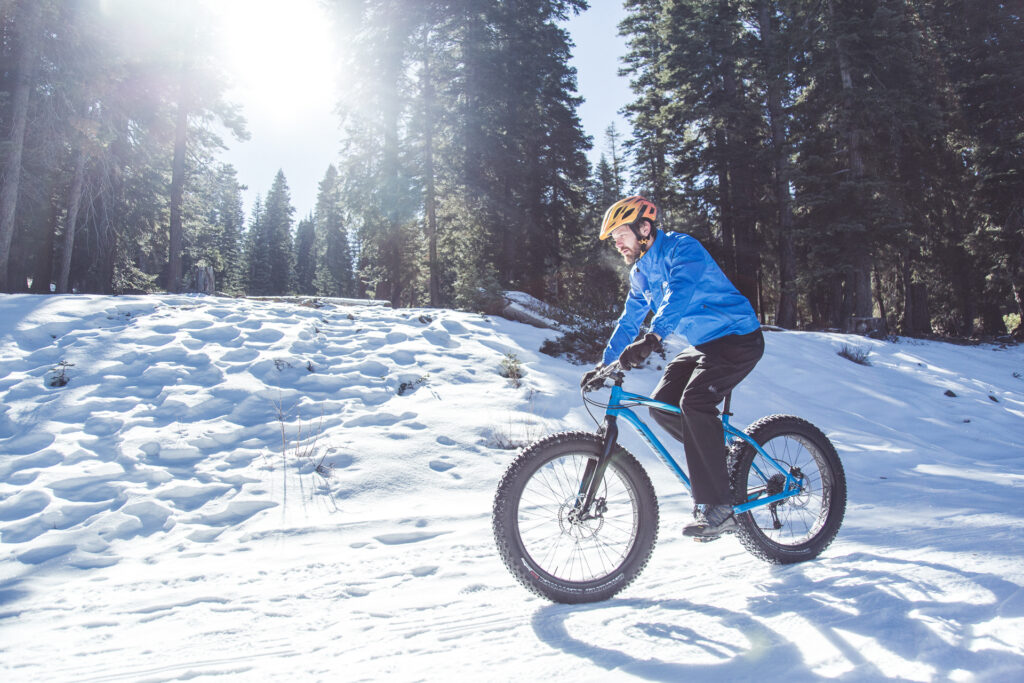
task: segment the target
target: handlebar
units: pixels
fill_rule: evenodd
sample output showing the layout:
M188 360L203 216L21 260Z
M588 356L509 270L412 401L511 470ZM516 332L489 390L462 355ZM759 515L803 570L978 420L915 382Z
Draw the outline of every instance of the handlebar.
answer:
M612 379L614 384L620 386L624 380L624 374L628 368L625 368L616 360L601 369L597 375L582 389L583 393L595 391L603 388L606 380Z

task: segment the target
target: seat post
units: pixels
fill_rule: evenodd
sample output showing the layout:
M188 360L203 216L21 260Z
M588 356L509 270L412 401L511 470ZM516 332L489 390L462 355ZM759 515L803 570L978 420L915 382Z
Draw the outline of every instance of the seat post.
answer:
M722 413L725 416L732 416L731 409L731 391L725 395L723 410Z

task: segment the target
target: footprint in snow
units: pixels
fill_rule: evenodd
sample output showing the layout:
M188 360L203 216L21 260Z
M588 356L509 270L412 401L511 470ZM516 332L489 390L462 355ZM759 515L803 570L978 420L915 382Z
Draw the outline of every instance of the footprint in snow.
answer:
M219 497L233 488L225 484L215 484L197 485L183 484L156 493L157 498L168 501L178 509L190 512Z
M115 484L120 484L120 477L124 474L122 472L100 475L91 475L79 477L73 477L52 482L47 485L56 496L64 500L79 503L109 503L117 499L122 494L122 489Z
M344 469L349 467L354 464L355 460L354 456L346 453L342 453L338 454L328 454L327 463L334 469Z
M245 348L240 348L229 351L220 357L222 361L235 363L248 362L254 360L259 356L259 352L253 349Z
M401 532L388 534L384 534L373 537L379 542L385 545L402 545L420 542L432 539L451 532L445 531L438 532Z
M468 332L467 328L458 321L450 320L441 320L440 323L450 334L457 335L462 335Z
M86 419L83 428L83 432L96 436L109 436L118 432L124 425L124 421L116 418L94 416Z
M216 527L234 526L248 519L259 512L268 508L277 506L277 502L255 500L247 501L231 501L223 510L209 514L200 514L188 521L188 523L199 524Z
M175 341L176 337L168 334L154 334L131 341L132 343L139 346L160 347L171 343Z
M124 506L120 512L138 518L143 526L138 535L148 535L167 528L168 518L172 515L172 511L168 508L151 501L143 501Z
M81 503L51 504L43 511L32 516L5 526L0 533L0 543L24 543L35 539L52 530L67 530L84 523L91 518L114 509L119 504L112 499L101 502L93 503Z
M54 545L37 547L17 555L17 559L24 564L36 565L67 554L76 548L72 545L62 545Z
M49 505L51 498L46 492L36 490L18 492L6 500L0 502L0 521L13 521L25 518L41 512Z
M225 344L237 338L240 334L240 330L234 326L226 325L217 325L219 326L210 327L203 329L197 329L191 332L191 336L196 340L206 343L214 343Z
M43 432L32 432L21 436L8 439L0 444L0 452L7 456L22 455L35 453L51 445L55 440L55 435Z
M414 353L406 350L397 350L390 354L391 359L398 365L413 365L416 361L416 357Z
M365 361L350 367L343 368L344 372L356 372L365 376L375 378L379 378L389 374L389 367L377 361Z
M453 342L450 335L447 331L438 329L428 328L422 332L423 338L435 345L444 348L455 348L460 344Z
M414 568L409 572L417 578L421 578L433 575L438 571L439 567L428 565Z
M284 337L284 333L276 329L271 328L256 330L246 335L245 340L246 343L253 343L270 344L279 341Z
M417 413L407 412L400 415L396 415L385 413L376 413L363 415L348 421L343 425L347 428L350 427L367 427L365 426L387 427L392 426L402 421L412 419L417 417Z

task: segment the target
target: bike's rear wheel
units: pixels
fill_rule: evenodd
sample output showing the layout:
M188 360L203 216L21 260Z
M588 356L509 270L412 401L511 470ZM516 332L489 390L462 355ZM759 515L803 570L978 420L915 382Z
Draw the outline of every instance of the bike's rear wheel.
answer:
M846 506L846 485L844 471L833 445L819 429L801 418L784 415L774 415L757 420L746 432L777 462L787 471L802 476L803 484L799 494L776 503L758 507L737 516L739 541L754 555L774 564L787 564L808 560L818 556L834 539L841 525ZM733 465L732 482L735 504L783 492L786 477L750 444L741 442L732 448Z
M630 584L644 568L655 545L658 523L658 504L649 477L633 456L616 445L589 518L579 519L577 503L586 467L599 459L602 443L597 434L570 431L545 438L526 448L508 468L499 485L494 499L492 523L496 544L506 567L525 587L540 596L565 604L606 600Z

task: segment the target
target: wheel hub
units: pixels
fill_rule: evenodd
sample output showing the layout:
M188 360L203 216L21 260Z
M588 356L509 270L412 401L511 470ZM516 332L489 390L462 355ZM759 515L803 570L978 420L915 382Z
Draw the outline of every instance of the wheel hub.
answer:
M607 505L604 498L595 499L591 507L593 514L583 515L577 507L577 498L573 497L562 504L559 510L559 525L562 533L580 539L591 538L599 533L604 523L603 514L607 512Z

